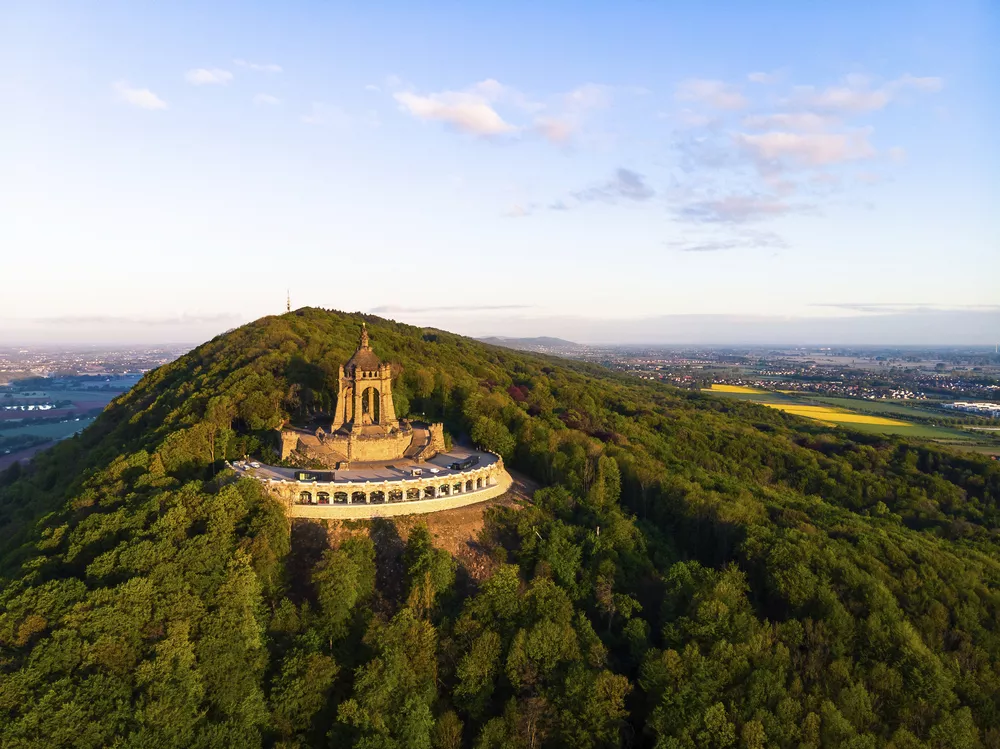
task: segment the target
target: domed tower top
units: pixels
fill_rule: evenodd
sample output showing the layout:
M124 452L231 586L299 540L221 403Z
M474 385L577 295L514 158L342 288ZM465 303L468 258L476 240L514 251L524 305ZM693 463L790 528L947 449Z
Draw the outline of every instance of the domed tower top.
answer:
M383 363L370 347L367 329L363 322L359 347L341 370L336 409L330 431L345 429L351 433L365 427L381 426L387 431L398 428L399 422L395 415L391 392L392 367Z
M368 372L373 372L378 371L381 367L381 361L377 355L371 350L369 342L369 336L365 324L362 322L362 329L359 347L349 360L345 366L345 371L351 374L357 370Z

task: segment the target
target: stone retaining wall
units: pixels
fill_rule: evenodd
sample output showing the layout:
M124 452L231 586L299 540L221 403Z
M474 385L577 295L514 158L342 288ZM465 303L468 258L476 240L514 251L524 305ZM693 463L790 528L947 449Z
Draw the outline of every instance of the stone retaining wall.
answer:
M512 479L504 468L502 458L496 455L496 462L464 471L439 475L428 474L418 477L383 480L319 482L281 479L260 479L266 490L284 504L290 517L353 519L427 513L469 505L501 495L511 487Z
M500 496L509 490L513 482L510 476L504 470L503 477L497 484L475 491L430 499L374 504L342 504L320 505L291 504L288 509L289 516L294 518L329 519L358 519L430 513L467 506Z

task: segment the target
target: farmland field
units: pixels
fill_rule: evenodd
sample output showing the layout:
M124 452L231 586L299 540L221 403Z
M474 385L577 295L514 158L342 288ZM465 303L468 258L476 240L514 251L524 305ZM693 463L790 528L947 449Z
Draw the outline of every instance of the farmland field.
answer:
M796 415L827 422L838 423L865 424L884 426L912 426L903 421L849 411L844 409L825 406L800 404L792 405L767 403L763 404Z
M744 386L721 384L717 383L712 385L711 390L715 392L733 394L763 394L769 391Z
M905 417L925 419L941 415L929 408L895 402L873 401L790 391L760 391L738 386L724 386L731 389L724 390L715 384L707 393L715 392L725 398L752 402L815 421L826 426L846 428L861 432L927 439L958 448L993 454L1000 453L1000 447L987 438L959 429L909 421Z
M948 415L930 406L915 403L911 404L903 402L877 401L830 396L804 394L812 401L863 412L898 415L903 417L908 416L917 416L925 418L942 417Z

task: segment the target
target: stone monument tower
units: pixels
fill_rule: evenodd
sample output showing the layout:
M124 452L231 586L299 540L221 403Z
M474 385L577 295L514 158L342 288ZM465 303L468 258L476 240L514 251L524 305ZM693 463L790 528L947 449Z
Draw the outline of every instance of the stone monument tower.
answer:
M388 433L400 427L396 417L391 392L391 366L383 363L371 349L366 328L363 322L360 345L350 360L339 368L339 390L331 431L345 431L349 433L378 432Z

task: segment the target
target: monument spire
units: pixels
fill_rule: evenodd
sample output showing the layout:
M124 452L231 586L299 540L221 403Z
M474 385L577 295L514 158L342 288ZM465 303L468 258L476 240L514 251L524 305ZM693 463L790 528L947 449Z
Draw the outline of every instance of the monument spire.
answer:
M287 293L286 302L286 312L290 312L291 311L290 304L290 289L285 292Z
M366 328L366 324L363 320L362 325L360 348L365 349L369 349L369 338L368 333Z

